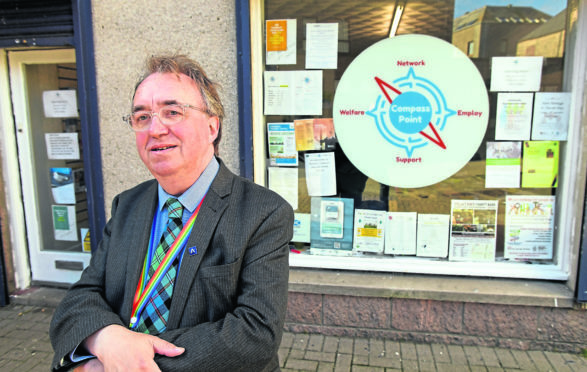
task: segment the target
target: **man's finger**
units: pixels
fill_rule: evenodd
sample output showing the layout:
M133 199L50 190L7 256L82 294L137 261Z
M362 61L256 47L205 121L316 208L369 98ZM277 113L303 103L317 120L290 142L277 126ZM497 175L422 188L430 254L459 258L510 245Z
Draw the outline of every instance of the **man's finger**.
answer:
M153 342L153 349L156 354L164 355L170 357L174 357L182 354L185 350L184 348L175 346L175 345L166 341L160 339Z

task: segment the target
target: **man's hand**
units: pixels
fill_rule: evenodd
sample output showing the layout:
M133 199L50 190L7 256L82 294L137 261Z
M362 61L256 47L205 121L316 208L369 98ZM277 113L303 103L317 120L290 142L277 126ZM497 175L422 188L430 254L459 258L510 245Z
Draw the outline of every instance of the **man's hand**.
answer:
M176 346L155 336L134 332L126 328L119 325L110 325L101 329L90 336L85 341L85 346L89 352L97 357L104 370L111 371L129 371L133 370L142 371L160 371L153 358L157 354L164 355L168 357L174 357L183 353L185 349ZM97 367L95 364L89 367Z

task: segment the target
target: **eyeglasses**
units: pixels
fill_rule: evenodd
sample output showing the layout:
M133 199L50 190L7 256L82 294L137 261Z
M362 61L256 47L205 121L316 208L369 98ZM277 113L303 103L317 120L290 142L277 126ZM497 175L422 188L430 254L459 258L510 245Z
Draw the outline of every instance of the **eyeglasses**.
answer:
M160 108L158 112L148 111L137 111L123 117L123 120L130 125L131 129L138 132L148 130L154 116L158 116L161 123L167 126L171 126L182 122L185 118L185 111L187 107L204 113L209 114L208 110L196 107L189 104L170 104Z

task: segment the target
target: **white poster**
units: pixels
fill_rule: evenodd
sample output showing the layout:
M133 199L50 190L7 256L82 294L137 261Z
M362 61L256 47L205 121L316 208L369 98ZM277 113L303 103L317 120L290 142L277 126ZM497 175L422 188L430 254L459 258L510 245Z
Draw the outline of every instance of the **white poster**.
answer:
M51 188L53 196L54 202L58 204L76 204L74 177L71 168L50 168Z
M338 23L308 23L306 26L306 57L305 64L307 69L337 69L338 43Z
M491 76L490 91L495 92L535 92L540 90L543 60L543 56L524 56L520 57L492 57L491 68Z
M386 211L359 209L355 209L354 228L354 236L353 247L355 251L375 253L383 253L385 240L384 231L386 215Z
M50 118L61 118L78 117L77 97L76 90L52 90L52 91L43 91L43 105L45 117Z
M330 196L336 194L336 176L334 154L333 152L322 152L318 153L305 153L305 166L306 182L309 196Z
M385 230L385 243L384 254L407 255L416 255L417 219L417 212L388 212L387 215Z
M291 205L295 211L298 207L298 168L268 167L268 187L280 195Z
M552 259L553 255L554 217L555 197L547 195L538 196L538 195L521 196L509 195L506 199L505 234L504 257L515 260L538 259Z
M451 200L451 228L449 250L449 260L454 261L463 261L490 262L495 260L497 218L498 200Z
M310 243L311 239L311 214L307 213L294 213L294 223L293 236L292 241L297 242Z
M52 212L54 232L54 236L55 240L68 241L77 241L77 228L75 206L56 205L52 205Z
M268 50L272 48L267 48L266 55L266 65L296 64L297 38L297 20L295 19L280 20L285 23L286 30L281 31L286 37L285 48L274 48L280 50ZM271 22L276 22L269 20L266 23L266 28L271 26ZM270 31L266 29L266 33L270 33ZM278 32L273 33L279 35Z
M298 166L298 152L296 149L296 140L294 128L294 122L288 123L268 123L268 141L270 161L270 166Z
M446 214L418 214L417 225L417 250L416 255L420 257L434 257L443 258L447 257L448 253L449 233L450 215Z
M529 140L530 136L532 115L532 111L533 93L498 93L497 99L496 126L495 140Z
M80 155L78 137L78 133L45 133L45 139L48 158L52 160L80 160Z
M571 93L557 92L536 92L535 97L534 110L533 115L532 140L567 140L567 136L570 112Z
M322 71L303 71L264 71L264 115L322 115Z
M521 175L521 163L522 147L521 142L511 142L487 142L486 147L486 161L485 184L485 188L519 188Z

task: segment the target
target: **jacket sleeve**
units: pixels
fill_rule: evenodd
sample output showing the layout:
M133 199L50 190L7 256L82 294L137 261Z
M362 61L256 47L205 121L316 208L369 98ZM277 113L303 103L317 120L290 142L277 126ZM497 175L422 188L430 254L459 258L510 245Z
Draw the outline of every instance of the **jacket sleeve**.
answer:
M162 371L192 371L196 370L213 371L263 371L267 369L277 369L277 351L281 338L287 303L289 266L288 262L289 252L288 246L293 234L293 211L288 203L279 198L280 202L265 216L261 218L257 227L247 243L238 275L238 289L234 309L218 320L168 331L158 336L186 349L183 355L172 358L157 355L155 359Z

